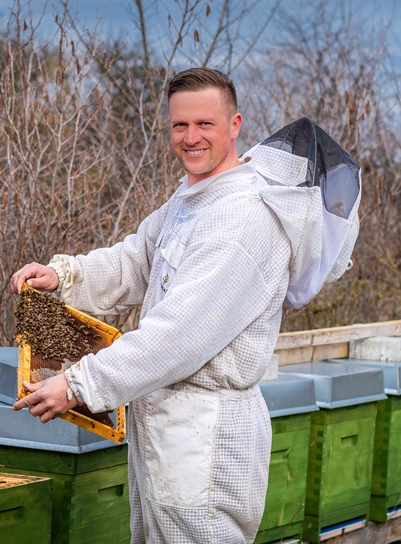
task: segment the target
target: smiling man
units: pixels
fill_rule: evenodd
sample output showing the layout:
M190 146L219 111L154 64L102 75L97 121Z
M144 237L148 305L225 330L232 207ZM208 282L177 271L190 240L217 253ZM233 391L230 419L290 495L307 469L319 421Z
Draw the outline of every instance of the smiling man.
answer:
M269 363L280 327L282 303L288 289L290 243L275 213L260 199L259 192L265 185L251 161L243 163L237 157L236 144L242 121L232 80L217 70L194 68L178 73L170 82L168 95L172 146L186 173L179 188L168 202L142 222L137 232L112 247L95 250L84 256L56 255L47 267L33 262L14 274L10 286L17 293L25 281L38 290L56 290L66 303L94 315L120 313L137 304L143 304L139 329L126 333L109 347L87 356L60 375L37 384L25 384L31 393L27 398L31 414L46 422L83 400L93 412L113 409L129 401L129 466L132 544L253 544L264 508L271 443L270 418L258 385ZM25 407L25 399L15 403L15 410Z

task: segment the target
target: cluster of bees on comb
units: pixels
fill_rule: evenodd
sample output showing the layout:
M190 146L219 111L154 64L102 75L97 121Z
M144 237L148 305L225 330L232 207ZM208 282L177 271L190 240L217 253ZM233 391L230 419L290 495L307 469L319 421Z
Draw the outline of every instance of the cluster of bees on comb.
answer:
M30 344L32 356L39 356L44 361L51 360L61 363L66 359L73 361L77 361L84 355L93 351L91 341L99 337L94 330L78 322L67 310L64 303L50 294L42 293L26 286L21 292L15 315L16 321L17 340L19 345Z
M82 323L69 312L64 302L47 293L39 292L25 285L21 291L15 315L16 319L16 338L19 346L29 345L31 353L31 381L35 383L41 381L61 372L82 358L85 354L97 351L96 346L102 338L94 329ZM74 411L94 419L113 428L113 423L107 412L92 414L84 402L79 404Z

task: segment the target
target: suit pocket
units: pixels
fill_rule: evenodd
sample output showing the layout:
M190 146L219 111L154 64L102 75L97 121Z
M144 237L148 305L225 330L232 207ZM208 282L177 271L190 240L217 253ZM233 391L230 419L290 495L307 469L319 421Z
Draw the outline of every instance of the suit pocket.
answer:
M212 455L219 400L218 395L161 389L147 396L148 408L146 423L147 440L146 445L146 490L148 499L170 506L191 508L198 507L207 507Z

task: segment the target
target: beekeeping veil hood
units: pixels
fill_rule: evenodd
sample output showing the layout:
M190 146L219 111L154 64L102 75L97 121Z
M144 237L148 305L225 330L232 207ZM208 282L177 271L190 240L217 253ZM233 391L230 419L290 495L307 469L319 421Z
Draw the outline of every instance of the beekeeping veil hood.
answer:
M301 118L283 128L245 153L244 157L252 157L258 172L267 182L266 188L261 189L260 195L266 204L272 208L280 220L291 242L292 252L290 267L290 279L285 304L296 309L308 303L321 289L324 283L336 281L352 264L350 259L359 230L358 209L361 196L360 167L330 136L308 118Z

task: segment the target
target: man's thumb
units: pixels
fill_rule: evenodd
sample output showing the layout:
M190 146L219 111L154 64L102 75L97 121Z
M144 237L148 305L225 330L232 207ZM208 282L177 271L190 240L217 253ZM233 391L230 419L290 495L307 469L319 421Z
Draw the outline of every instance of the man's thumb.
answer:
M42 387L42 382L32 383L25 381L23 381L23 385L25 389L26 389L31 393L36 391Z

